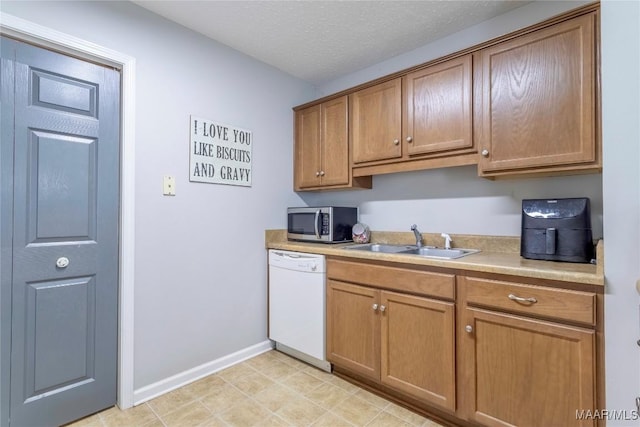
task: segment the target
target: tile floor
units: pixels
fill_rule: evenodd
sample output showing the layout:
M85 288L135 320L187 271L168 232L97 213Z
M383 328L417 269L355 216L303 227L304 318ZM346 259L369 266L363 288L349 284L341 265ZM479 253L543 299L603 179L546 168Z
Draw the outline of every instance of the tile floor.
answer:
M343 427L361 426L376 427L413 426L438 427L438 424L336 377L276 351L270 351L123 412L115 407L68 425L67 427L98 427L133 426L137 427L256 426L318 426Z

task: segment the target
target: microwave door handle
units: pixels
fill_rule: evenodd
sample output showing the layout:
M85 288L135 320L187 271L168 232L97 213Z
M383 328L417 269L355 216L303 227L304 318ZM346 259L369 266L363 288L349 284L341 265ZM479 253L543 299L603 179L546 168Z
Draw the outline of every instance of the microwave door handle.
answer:
M319 223L321 210L316 210L315 214L314 229L317 240L321 238L319 227Z

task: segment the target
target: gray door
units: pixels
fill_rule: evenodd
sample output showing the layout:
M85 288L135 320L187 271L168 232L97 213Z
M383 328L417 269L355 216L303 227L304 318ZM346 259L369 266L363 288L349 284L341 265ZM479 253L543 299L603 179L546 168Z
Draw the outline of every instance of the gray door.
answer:
M2 286L0 302L3 310L10 309L10 329L3 325L2 350L3 377L10 375L9 388L1 396L4 401L9 394L8 415L3 412L1 424L16 426L51 426L66 423L113 405L116 401L119 175L119 73L113 70L2 37L2 135L0 159L2 163ZM10 357L6 353L6 343L10 343ZM2 323L9 317L2 313Z

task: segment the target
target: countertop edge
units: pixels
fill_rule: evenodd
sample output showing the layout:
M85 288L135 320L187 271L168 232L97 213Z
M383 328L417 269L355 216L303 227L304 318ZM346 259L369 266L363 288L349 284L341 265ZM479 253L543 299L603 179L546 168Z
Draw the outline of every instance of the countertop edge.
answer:
M345 250L351 243L336 244L332 245L281 240L282 230L267 230L265 234L265 249L275 249L301 252L348 258L389 262L393 262L474 272L490 273L589 285L604 286L605 281L602 263L602 239L598 243L598 265L566 263L558 263L550 261L527 260L520 257L519 253L497 252L484 251L457 259L445 260L418 257L413 255L378 253ZM583 269L593 270L593 272L577 271Z

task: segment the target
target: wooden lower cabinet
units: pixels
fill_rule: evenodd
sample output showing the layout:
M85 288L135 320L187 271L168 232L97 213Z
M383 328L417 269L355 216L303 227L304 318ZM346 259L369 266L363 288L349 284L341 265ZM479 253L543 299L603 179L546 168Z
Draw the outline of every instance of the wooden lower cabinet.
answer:
M597 407L597 344L596 297L595 293L521 284L498 280L458 276L459 305L458 329L459 397L461 401L461 411L468 420L487 426L593 426L597 422L593 419L579 419L578 414L584 411L592 413Z
M385 384L426 402L430 402L451 410L455 410L455 352L454 327L455 311L453 303L396 293L380 291L381 307L385 307L385 311L380 313L381 323L381 382Z
M330 362L339 365L372 379L379 379L380 371L380 340L379 336L380 324L377 311L372 308L378 302L378 291L373 289L332 280L327 280L327 302L326 347L327 357Z
M455 315L454 304L417 296L385 291L329 279L327 283L327 358L331 363L388 386L414 398L454 411L455 407L455 356L454 323Z
M597 385L603 383L602 359L603 331L602 297L596 289L572 285L568 289L523 279L522 283L511 281L500 275L466 276L462 271L405 267L399 264L349 261L343 258L329 258L327 262L327 357L339 373L351 377L357 382L403 402L416 410L457 425L474 426L564 427L605 425L603 421L587 417L605 406L604 397Z
M461 352L465 369L463 393L467 393L469 419L488 426L580 426L593 425L593 420L577 420L577 411L594 409L595 397L594 381L595 377L594 362L595 332L591 330L478 309L468 308L464 313L466 320L463 334Z

